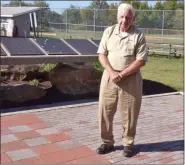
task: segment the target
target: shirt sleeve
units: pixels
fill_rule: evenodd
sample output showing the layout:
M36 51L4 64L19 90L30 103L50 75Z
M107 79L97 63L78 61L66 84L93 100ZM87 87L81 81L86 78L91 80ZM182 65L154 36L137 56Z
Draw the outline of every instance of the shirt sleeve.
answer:
M148 53L148 49L146 44L146 40L144 34L140 34L142 35L139 35L138 41L136 49L136 59L143 59L146 63L148 61L148 57L147 59Z
M109 28L106 28L105 31L104 31L99 45L97 53L100 54L100 53L103 54L107 55L108 53L107 48L107 44L108 38Z

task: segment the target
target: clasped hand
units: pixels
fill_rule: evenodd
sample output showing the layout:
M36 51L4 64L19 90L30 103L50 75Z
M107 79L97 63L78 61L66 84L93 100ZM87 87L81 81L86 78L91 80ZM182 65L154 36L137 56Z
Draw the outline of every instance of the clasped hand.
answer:
M122 81L120 80L124 77L121 75L121 73L122 72L114 71L110 73L110 78L114 83L118 83L120 81Z

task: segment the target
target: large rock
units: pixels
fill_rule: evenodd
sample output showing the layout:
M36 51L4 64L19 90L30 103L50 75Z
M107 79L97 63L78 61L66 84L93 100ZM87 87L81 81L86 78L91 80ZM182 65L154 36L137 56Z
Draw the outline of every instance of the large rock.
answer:
M91 67L75 67L75 65L71 66L67 65L62 65L56 68L56 69L49 74L49 79L53 87L57 88L59 91L65 94L74 95L78 95L94 93L98 93L99 91L99 87L102 73L98 71L97 71Z
M37 64L33 65L2 65L1 68L1 81L13 80L20 81L25 80L23 81L28 81L34 79L45 79L46 75L46 73L42 72L41 73L40 67L41 69L41 64Z
M45 91L41 88L38 87L25 84L21 85L11 86L0 86L0 102L1 102L5 100L13 102L20 103L31 100L38 99L45 96L46 95L46 91Z

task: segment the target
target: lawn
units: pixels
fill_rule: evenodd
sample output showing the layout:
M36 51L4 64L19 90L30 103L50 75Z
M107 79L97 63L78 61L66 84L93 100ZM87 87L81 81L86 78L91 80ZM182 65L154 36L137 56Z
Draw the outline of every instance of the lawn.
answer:
M183 74L183 69L184 71L183 64L183 60L185 59L171 59L156 57L149 57L148 60L147 64L143 67L142 68L141 70L143 78L144 79L155 81L171 87L178 91L183 91L183 84L184 86L183 79L184 79Z
M78 30L68 30L67 33L64 29L64 31L60 31L50 32L51 35L50 36L48 32L43 32L42 35L43 37L60 38L64 38L62 39L69 38L70 38L70 36L75 39L79 39L83 38L88 39L92 38L97 39L101 39L103 32L104 31L99 31L93 32L95 31ZM164 35L164 36L163 40L162 37L158 35L152 34L154 35L145 35L146 37L147 42L158 43L166 43L174 45L183 45L183 36L173 35ZM33 36L33 34L31 31L31 35Z

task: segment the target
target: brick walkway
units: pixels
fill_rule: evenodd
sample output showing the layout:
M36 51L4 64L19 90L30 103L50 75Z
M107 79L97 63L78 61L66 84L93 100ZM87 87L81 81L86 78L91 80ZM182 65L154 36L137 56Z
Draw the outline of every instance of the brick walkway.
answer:
M119 112L116 113L114 121L114 125L115 151L106 155L102 156L96 154L95 149L100 145L101 141L99 134L97 116L97 111L98 107L97 103L84 106L69 108L56 107L49 110L45 109L29 111L21 114L10 115L1 117L1 163L4 164L55 164L59 163L72 164L111 164L109 163L119 164L183 164L184 153L183 124L183 95L168 95L170 96L152 97L150 98L144 97L137 127L137 133L135 141L135 150L133 158L126 158L122 156L122 143L121 134L122 130L119 116Z

